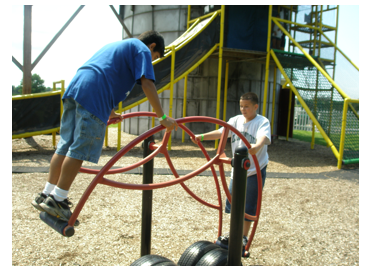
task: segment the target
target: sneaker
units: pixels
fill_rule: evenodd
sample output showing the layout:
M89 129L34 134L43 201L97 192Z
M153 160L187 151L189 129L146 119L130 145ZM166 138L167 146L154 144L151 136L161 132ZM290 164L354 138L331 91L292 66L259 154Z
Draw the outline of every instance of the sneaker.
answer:
M36 197L31 203L37 210L41 211L45 211L41 206L40 208L40 204L47 198L47 195L43 193L38 193L38 195Z
M217 241L214 243L225 249L228 249L229 238L229 234L225 234L227 235L219 236ZM245 236L243 236L242 243L243 248L242 252L242 256L246 255L245 254L245 246L247 245L248 241L247 237Z
M55 199L53 195L49 195L40 205L40 206L44 211L53 216L55 216L61 220L66 221L68 221L72 214L71 210L70 212L70 207L74 206L73 205L68 199L68 198L60 202ZM78 226L79 225L79 221L77 220L76 219L74 226Z

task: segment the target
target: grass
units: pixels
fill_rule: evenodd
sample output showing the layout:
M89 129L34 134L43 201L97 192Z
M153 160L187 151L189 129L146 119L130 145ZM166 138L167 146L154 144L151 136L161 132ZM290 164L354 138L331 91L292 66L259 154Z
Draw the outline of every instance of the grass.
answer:
M347 134L345 140L345 149L351 150L354 151L359 151L359 135L355 134ZM293 130L293 138L302 141L311 143L312 137L312 131ZM315 144L326 146L327 146L327 143L319 132L315 132ZM338 134L339 135L332 134L331 139L335 142L339 142L340 140L340 135Z
M298 140L311 143L312 139L312 131L293 130L293 138ZM315 144L324 145L322 146L327 146L327 143L319 132L315 132Z

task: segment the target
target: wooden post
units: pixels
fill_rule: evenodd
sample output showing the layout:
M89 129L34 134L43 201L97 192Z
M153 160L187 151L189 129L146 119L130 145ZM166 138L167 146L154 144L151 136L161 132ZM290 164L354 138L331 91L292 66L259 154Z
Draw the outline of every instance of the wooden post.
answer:
M23 89L22 93L25 94L31 94L32 84L32 78L31 72L32 68L31 61L31 34L32 24L31 26L32 20L32 6L30 5L25 5L24 8L24 32L23 53Z

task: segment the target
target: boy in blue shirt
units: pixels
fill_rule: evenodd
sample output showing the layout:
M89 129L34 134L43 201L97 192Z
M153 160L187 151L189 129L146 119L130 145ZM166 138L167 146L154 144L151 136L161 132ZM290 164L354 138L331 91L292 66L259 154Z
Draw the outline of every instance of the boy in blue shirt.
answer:
M43 190L34 200L32 204L37 210L44 211L51 215L57 216L62 220L68 221L72 214L70 210L71 202L67 199L69 190L84 160L97 163L101 154L108 119L117 119L117 124L123 120L122 116L115 113L113 109L128 96L136 83L141 85L148 100L154 109L161 124L166 128L167 133L179 127L174 119L166 116L163 111L154 83L155 79L152 61L164 56L164 39L157 31L148 31L143 33L138 37L112 43L103 47L82 66L78 70L64 94L63 99L64 109L61 122L60 139L55 152L51 160L48 180Z

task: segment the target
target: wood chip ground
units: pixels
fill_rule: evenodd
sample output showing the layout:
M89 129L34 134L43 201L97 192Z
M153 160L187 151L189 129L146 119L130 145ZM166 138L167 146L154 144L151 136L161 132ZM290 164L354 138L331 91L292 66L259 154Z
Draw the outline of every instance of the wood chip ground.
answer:
M316 174L337 171L337 161L329 148L317 145L310 150L310 144L297 141L277 139L268 149L270 162L267 169L267 177L263 195L261 215L256 234L250 249L251 257L242 260L242 265L285 266L320 266L359 265L359 180L332 177L316 179L295 177L296 173ZM47 178L47 173L12 173L12 266L128 266L140 257L141 213L141 191L125 190L102 185L97 186L86 203L78 218L81 223L75 230L75 235L69 238L63 237L39 219L39 212L32 207L31 202L38 192L42 191ZM204 206L188 195L179 184L169 187L153 191L152 253L166 257L177 263L184 250L196 241L203 240L214 241L218 235L218 211ZM42 135L31 138L12 140L12 167L48 167L53 153L52 136ZM205 164L206 160L199 148L189 141L185 143L172 139L172 149L169 153L176 170L194 170ZM186 182L187 186L196 194L208 202L218 204L217 194L212 177L198 176ZM69 195L74 205L78 202L94 175L80 173L73 184ZM104 147L98 166L102 166L116 154L117 136L117 129L112 127L109 131L109 147ZM137 145L114 165L123 166L133 164L142 159L141 145ZM142 183L142 176L135 174L107 175L109 179L130 183ZM168 168L166 160L161 154L154 159L154 168ZM215 154L213 141L202 143L211 157ZM168 175L154 175L155 183L175 179ZM223 232L228 232L229 228L230 216L223 214ZM122 133L122 147L137 136ZM292 178L272 178L269 173L291 173ZM358 165L347 165L344 170L358 170ZM231 157L231 149L227 143L226 150L227 156ZM96 166L85 161L84 166ZM222 191L223 204L226 197ZM231 170L227 164L226 171Z

